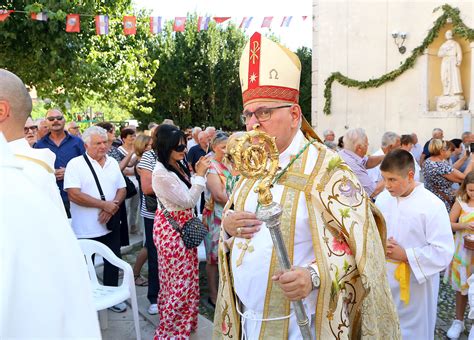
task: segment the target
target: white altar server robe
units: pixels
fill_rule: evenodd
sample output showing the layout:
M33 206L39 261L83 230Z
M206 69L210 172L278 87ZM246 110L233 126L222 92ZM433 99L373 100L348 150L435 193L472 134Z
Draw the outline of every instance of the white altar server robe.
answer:
M376 203L385 218L387 225L387 238L393 237L406 252L410 269L410 299L407 305L400 299L400 284L394 277L394 272L397 267L396 263L387 262L387 274L394 302L398 312L403 339L433 339L435 329L439 283L439 272L444 270L451 262L454 251L454 242L448 213L442 201L424 187L420 182L407 197L393 197L386 190L378 196Z

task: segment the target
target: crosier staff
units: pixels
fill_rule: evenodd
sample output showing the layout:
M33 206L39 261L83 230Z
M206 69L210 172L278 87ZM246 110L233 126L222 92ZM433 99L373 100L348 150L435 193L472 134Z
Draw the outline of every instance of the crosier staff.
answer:
M286 271L291 269L291 265L287 250L281 234L280 225L280 220L282 213L281 207L278 203L274 202L270 189L279 169L279 154L275 142L275 138L258 130L258 124L254 126L252 131L244 133L242 137L237 138L233 144L228 146L229 152L234 162L236 167L244 177L251 179L261 179L255 191L258 193L258 201L259 205L256 214L257 218L265 223L270 232L279 262L281 268ZM302 300L292 302L295 312L299 328L303 339L307 340L311 340L311 335L309 319L305 311Z

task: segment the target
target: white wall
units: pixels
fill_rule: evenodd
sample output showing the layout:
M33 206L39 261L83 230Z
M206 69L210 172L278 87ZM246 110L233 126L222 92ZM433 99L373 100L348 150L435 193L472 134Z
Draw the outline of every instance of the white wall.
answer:
M414 68L407 71L394 81L375 89L359 90L355 88L348 88L337 83L333 83L331 116L323 114L324 100L324 82L331 73L338 71L354 79L365 80L378 77L398 67L410 55L413 48L419 46L436 19L442 14L441 10L433 14L433 9L447 1L417 1L375 0L371 1L349 0L343 1L313 0L313 88L312 123L320 135L327 128L335 129L337 138L350 128L361 127L365 128L369 136L370 150L373 151L379 147L382 134L389 130L402 134L416 132L421 143L430 138L432 128L441 127L445 132L445 139L458 138L463 131L463 119L453 114L444 114L436 118L430 117L424 112L426 107L427 77L426 58L419 57ZM460 8L462 20L469 27L474 28L474 1L448 1L451 6ZM400 54L390 33L395 30L408 32L408 37L405 43L407 50L406 54Z

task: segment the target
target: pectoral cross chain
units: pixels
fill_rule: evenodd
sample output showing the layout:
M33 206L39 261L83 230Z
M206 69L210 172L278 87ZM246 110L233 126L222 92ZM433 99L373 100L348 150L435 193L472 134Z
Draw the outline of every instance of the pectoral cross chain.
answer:
M252 252L254 251L254 247L248 243L250 243L250 240L246 240L246 242L245 243L241 242L237 243L237 246L241 251L240 255L236 262L236 265L239 266L242 264L243 260L243 258L246 252Z

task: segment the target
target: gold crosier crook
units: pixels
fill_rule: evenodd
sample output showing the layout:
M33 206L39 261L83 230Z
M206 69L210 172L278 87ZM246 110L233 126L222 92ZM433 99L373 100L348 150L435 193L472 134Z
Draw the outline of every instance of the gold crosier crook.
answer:
M229 153L236 167L245 178L252 179L261 179L254 191L258 194L258 199L259 207L256 213L258 219L265 223L270 232L279 262L281 268L286 271L291 270L291 265L286 247L280 229L280 220L282 213L281 205L273 201L273 197L270 190L279 168L279 153L275 141L275 137L270 136L264 132L259 130L259 124L253 125L253 130L245 133L234 141L228 144ZM311 334L309 321L304 308L302 300L292 302L300 331L304 340L311 340Z

